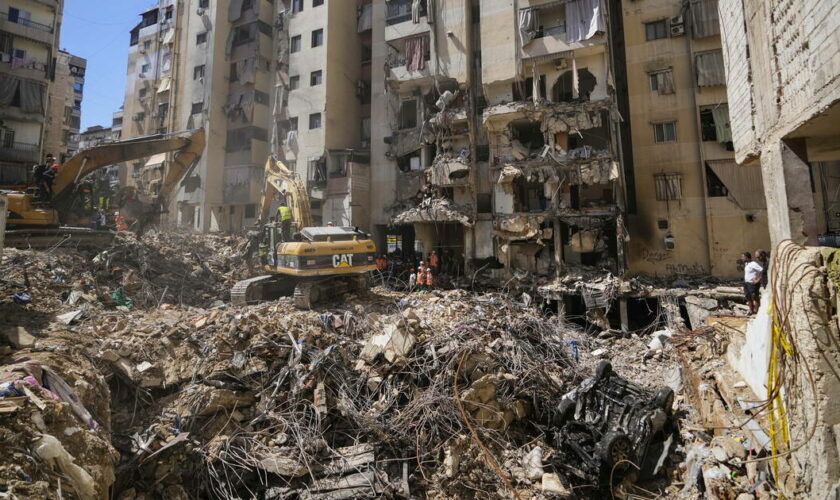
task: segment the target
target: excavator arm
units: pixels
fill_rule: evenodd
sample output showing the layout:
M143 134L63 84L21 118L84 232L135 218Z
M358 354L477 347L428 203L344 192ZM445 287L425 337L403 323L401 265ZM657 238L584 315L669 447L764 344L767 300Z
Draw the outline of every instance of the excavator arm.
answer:
M259 224L265 224L270 216L271 202L275 193L285 193L286 201L292 212L293 221L298 225L298 229L312 226L311 205L305 183L292 171L279 160L269 157L265 166L265 180L261 197L259 216Z
M204 148L205 142L204 128L189 131L155 135L105 144L84 150L76 154L65 163L53 181L53 202L57 207L73 193L80 180L100 168L157 154L175 151L174 158L158 196L167 200L180 181L197 162Z

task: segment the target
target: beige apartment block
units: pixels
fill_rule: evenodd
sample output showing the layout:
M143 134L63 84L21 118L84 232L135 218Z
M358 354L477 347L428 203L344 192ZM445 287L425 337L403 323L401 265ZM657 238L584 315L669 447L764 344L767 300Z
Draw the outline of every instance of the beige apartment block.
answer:
M49 107L49 90L54 79L63 2L59 0L7 0L0 4L0 184L9 185L26 184L31 166L42 159L46 118Z
M44 153L53 153L61 164L74 155L80 149L76 138L80 130L81 108L83 97L86 64L86 60L59 49L56 60L55 73L55 80L50 87L49 98L49 108L46 119L45 126Z
M721 43L717 0L693 0L688 3L671 0L647 0L640 2L625 0L622 4L632 147L633 196L627 222L629 233L629 270L633 273L656 275L712 275L723 278L738 278L741 272L736 262L742 252L768 248L767 209L763 194L761 169L757 166L738 166L735 161Z

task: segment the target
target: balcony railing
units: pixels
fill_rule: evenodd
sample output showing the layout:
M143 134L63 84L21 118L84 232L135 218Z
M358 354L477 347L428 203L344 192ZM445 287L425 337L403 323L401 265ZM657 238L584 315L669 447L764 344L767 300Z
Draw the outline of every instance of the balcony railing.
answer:
M53 32L52 26L47 25L19 17L14 20L9 18L8 13L0 12L0 19L6 20L25 26L40 30L49 33Z
M40 153L38 144L33 144L14 142L0 142L0 158L9 161L38 161Z

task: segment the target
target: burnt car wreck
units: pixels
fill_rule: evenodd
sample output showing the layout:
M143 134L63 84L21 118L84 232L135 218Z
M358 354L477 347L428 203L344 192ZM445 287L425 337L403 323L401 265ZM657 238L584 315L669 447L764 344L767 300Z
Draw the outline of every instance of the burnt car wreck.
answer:
M595 375L564 396L557 407L553 423L554 445L559 452L552 461L556 470L563 473L570 481L597 486L605 490L629 476L634 480L643 480L654 476L660 471L667 456L675 434L672 416L674 391L666 386L653 391L625 379L614 372L609 361L602 361L597 367Z

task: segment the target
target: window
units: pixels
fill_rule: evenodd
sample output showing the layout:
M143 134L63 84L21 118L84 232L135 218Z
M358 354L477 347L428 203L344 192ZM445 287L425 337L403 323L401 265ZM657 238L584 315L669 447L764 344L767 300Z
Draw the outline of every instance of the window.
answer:
M256 204L249 204L245 206L244 217L247 218L255 218L256 216Z
M12 52L13 37L10 33L0 32L0 52L8 54Z
M727 197L729 193L726 187L711 167L707 164L705 168L707 184L707 192L709 197Z
M401 103L399 115L399 121L400 129L414 129L417 125L417 102L414 98L410 100L403 100Z
M672 70L660 71L649 74L651 91L655 91L662 95L674 93L673 78Z
M298 130L298 119L297 117L293 117L289 119L289 129L290 131L294 131Z
M362 118L361 123L361 137L360 137L363 142L368 142L371 138L371 120L370 116L365 118Z
M248 10L253 8L253 0L242 0L241 9L241 13L245 13Z
M258 91L260 90L255 90L254 93L254 102L255 102L259 104L268 105L270 99L268 94L264 92Z
M165 20L171 20L173 17L173 10L174 12L173 6L168 6L165 11Z
M315 7L320 6L324 4L324 0L313 0L312 2L312 6Z
M196 45L200 45L204 43L206 43L207 39L207 34L208 33L204 32L196 35Z
M321 128L321 113L314 113L309 115L309 130Z
M151 65L150 63L146 63L141 66L141 73L146 73L150 71L151 69Z
M649 41L665 38L667 37L667 23L665 19L657 21L645 23L646 40Z
M322 71L320 70L316 70L318 71L313 71L310 76L310 86L316 86L321 84L322 82Z
M248 25L237 27L234 31L233 46L237 46L249 43L255 40L256 34L256 25L252 23Z
M151 40L145 40L143 43L143 49L145 50L149 50L151 47Z
M231 63L230 66L229 79L232 83L238 81L237 63Z
M203 112L203 107L204 103L202 102L197 102L192 104L191 109L191 113L192 115L197 114L199 114Z
M139 91L138 95L140 99L144 99L146 97L147 93L147 88L141 88Z
M412 16L412 0L391 0L386 3L386 25L390 25L397 24L411 20ZM426 10L427 2L419 2L419 13L420 17L426 16L427 14Z
M15 135L15 131L10 129L3 130L2 141L3 147L8 148L13 148L14 144Z
M168 112L169 102L159 103L157 117L160 119L164 119L166 116Z
M290 76L289 85L290 90L294 90L299 88L300 80L300 79L299 75L293 75L295 76Z
M662 123L654 124L654 138L656 143L676 142L676 122L666 122Z
M318 29L311 32L311 47L317 47L323 45L323 29Z
M299 52L301 49L301 35L296 35L291 38L290 43L290 52L293 53Z
M73 86L75 94L76 93L82 93L84 84L80 82L74 82Z
M205 74L205 65L199 65L194 67L194 70L193 79L196 80L200 78L204 78Z
M13 57L19 59L26 59L26 51L22 49L14 49L13 52Z
M199 8L203 8L205 9L209 8L209 0L199 0L198 5Z
M702 141L707 142L717 141L717 133L716 131L714 117L712 109L708 108L700 110L700 120Z
M292 0L291 5L292 14L293 13L297 13L302 11L304 7L304 0Z
M659 201L668 201L681 200L681 181L682 175L677 173L665 174L667 173L654 174L656 193L656 199Z

